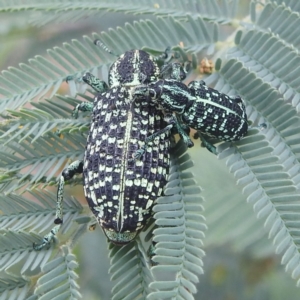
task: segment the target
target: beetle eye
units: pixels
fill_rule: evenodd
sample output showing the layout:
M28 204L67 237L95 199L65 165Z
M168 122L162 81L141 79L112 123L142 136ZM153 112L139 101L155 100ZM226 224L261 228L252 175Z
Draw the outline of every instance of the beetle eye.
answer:
M156 96L156 94L154 90L153 89L149 89L148 94L149 92L149 96L152 98L155 98Z

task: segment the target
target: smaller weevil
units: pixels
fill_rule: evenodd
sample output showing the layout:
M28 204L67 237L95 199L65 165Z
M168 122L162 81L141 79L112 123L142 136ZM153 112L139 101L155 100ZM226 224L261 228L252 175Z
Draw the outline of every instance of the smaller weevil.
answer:
M248 128L247 117L244 104L242 100L239 96L229 96L205 85L205 81L193 81L186 86L186 85L174 77L169 79L162 79L155 82L151 82L147 85L142 85L135 88L134 94L135 100L142 96L157 104L167 113L172 114L173 118L173 124L177 124L178 129L181 123L197 130L204 144L211 152L216 153L215 147L206 141L205 137L215 138L224 141L238 141L246 135ZM185 137L185 142L189 140L188 137ZM185 131L181 130L181 136Z

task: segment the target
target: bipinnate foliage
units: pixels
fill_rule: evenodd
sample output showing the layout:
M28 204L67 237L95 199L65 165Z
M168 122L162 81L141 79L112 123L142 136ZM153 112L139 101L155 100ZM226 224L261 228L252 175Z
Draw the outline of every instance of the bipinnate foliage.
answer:
M55 45L42 56L38 56L2 72L0 79L0 111L2 119L0 126L0 231L0 299L79 299L81 295L75 270L78 265L72 251L77 240L91 224L88 211L76 199L65 194L64 209L64 224L55 243L39 252L33 251L32 244L41 241L42 236L52 228L57 196L49 190L62 170L69 162L82 158L90 116L81 113L77 120L71 117L73 107L82 101L93 101L93 94L78 80L87 70L106 81L107 69L116 58L94 45L92 40L99 38L118 55L132 48L146 50L155 55L163 52L168 45L183 58L193 62L194 74L204 79L207 84L229 95L240 95L245 101L248 117L252 124L247 136L239 142L217 144L218 158L227 160L228 173L232 173L258 218L262 219L286 270L300 286L299 234L300 230L300 173L300 78L300 38L296 29L300 26L300 6L297 1L250 1L248 16L240 16L241 1L235 0L142 1L138 0L122 1L15 1L0 1L1 15L18 12L35 25L42 26L56 22L73 22L88 16L116 12L120 14L139 15L140 20L127 22L123 26L84 36L80 41L69 36L62 45ZM196 286L205 267L202 261L204 232L207 226L203 210L205 204L193 175L193 164L185 147L180 142L173 153L169 180L163 197L159 198L154 208L154 223L132 243L123 247L109 246L109 255L111 262L110 275L115 284L112 293L112 299L193 299L197 291ZM259 234L254 235L253 223L246 221L245 211L246 203L231 206L224 195L222 202L216 202L214 211L222 216L211 225L224 228L222 236L214 239L220 244L234 234L237 238L234 242L240 250L250 244L261 244L262 228L258 228ZM212 75L196 74L197 60L212 59L215 68ZM70 95L56 95L68 75L75 79L69 82ZM155 255L150 259L148 249L154 240ZM206 186L201 178L196 178L204 189L216 188L212 185ZM81 179L75 178L68 183L81 184ZM226 207L227 219L219 207ZM267 127L259 127L264 122Z

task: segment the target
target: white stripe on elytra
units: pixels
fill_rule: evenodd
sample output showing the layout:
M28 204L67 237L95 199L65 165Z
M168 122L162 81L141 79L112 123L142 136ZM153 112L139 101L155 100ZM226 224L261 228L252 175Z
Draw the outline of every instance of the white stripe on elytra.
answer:
M127 166L128 158L127 160L128 149L127 145L129 144L130 135L131 131L132 119L132 111L128 110L126 126L125 129L123 153L122 154L120 172L120 194L119 205L117 215L116 217L117 221L117 225L118 231L121 231L123 227L124 221L124 205L125 179L124 181L125 175L125 171L127 170Z
M134 52L134 56L132 61L133 67L133 79L130 85L133 86L141 84L139 77L140 74L139 73L140 65L139 67L140 59L140 54L139 50L137 50Z
M197 97L197 102L200 102L211 105L217 107L218 107L224 110L229 114L230 113L235 115L239 117L240 118L242 117L239 114L232 110L228 108L223 105L217 104L217 103L207 99L202 99L204 98ZM200 101L199 100L200 98Z
M175 95L182 95L188 99L189 100L196 101L197 97L193 96L189 93L189 91L182 90L181 88L175 85L175 86L170 85L166 84L163 88L170 92L172 92L172 90ZM172 107L175 108L180 108L183 110L179 113L184 113L185 107L185 105L183 104L179 105L175 105L172 100L172 98L168 96L164 96L164 93L162 96L162 99ZM155 96L156 98L156 93Z
M199 96L197 97L191 96L188 91L185 91L176 86L166 85L165 84L164 88L170 91L174 90L176 94L181 94L188 98L190 100L192 100L198 102L206 103L216 107L218 107L224 110L228 113L234 114L235 115L241 118L241 117L239 114L232 110L228 108L223 105L217 104L217 103L207 99L200 98ZM171 105L174 107L179 107L181 106Z

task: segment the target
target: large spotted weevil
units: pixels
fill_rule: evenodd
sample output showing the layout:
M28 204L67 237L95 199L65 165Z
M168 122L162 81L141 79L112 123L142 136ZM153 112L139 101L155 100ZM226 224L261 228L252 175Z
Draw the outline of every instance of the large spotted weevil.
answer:
M37 251L49 244L59 230L63 221L63 214L62 207L64 182L73 177L75 173L83 173L84 192L90 208L109 240L114 243L121 245L132 241L143 227L151 215L151 210L155 201L162 193L163 188L167 181L169 162L170 127L166 126L162 112L152 103L142 97L136 101L132 101L132 91L135 86L142 84L148 84L153 81L157 81L160 71L155 59L142 50L132 50L124 53L113 63L109 71L109 87L103 82L88 73L83 76L83 80L98 92L92 104L83 102L73 110L76 117L79 111L92 111L92 117L83 160L77 160L64 169L58 183L57 202L55 225L51 232L44 236L41 244L33 246ZM140 160L134 159L134 155L139 148L143 148L147 143L147 150Z
M151 102L158 104L167 113L171 114L172 124L180 128L180 123L197 130L201 137L204 144L211 152L216 153L215 147L208 142L205 137L209 137L216 138L223 141L235 141L241 139L246 135L248 128L247 117L244 104L242 100L239 96L232 97L224 94L214 89L207 87L203 81L193 81L186 86L174 74L173 78L165 79L161 79L153 83L153 81L146 85L136 86L134 93L134 98L137 99L145 97ZM142 150L139 150L138 157L142 157ZM186 144L189 140L187 135L185 139ZM182 129L180 133L185 133Z

